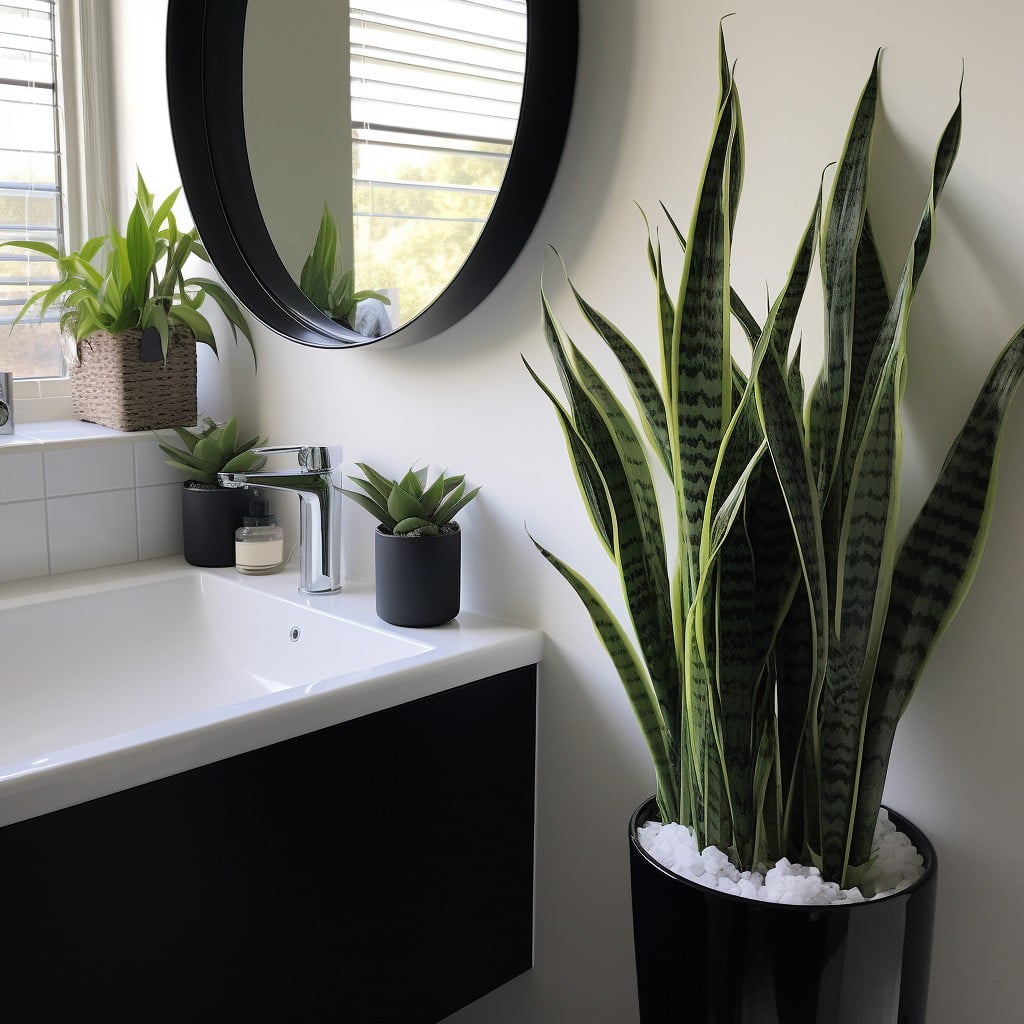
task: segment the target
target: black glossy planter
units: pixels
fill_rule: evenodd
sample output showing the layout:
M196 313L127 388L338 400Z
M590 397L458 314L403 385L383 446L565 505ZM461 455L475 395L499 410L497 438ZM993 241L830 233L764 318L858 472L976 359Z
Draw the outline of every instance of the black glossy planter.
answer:
M235 565L235 530L241 526L252 492L247 488L200 488L183 485L182 500L183 553L186 560L192 565L204 567L226 567Z
M889 811L892 822L909 837L925 861L926 873L916 884L889 898L841 907L807 907L771 904L721 893L679 877L652 859L635 838L638 826L659 816L653 798L639 807L630 821L630 859L637 980L642 1024L888 1024L925 1024L937 874L936 854L926 837L904 818Z
M451 533L420 537L396 536L378 526L375 535L376 612L387 623L401 626L428 627L444 624L457 616L460 609L461 532L458 528Z

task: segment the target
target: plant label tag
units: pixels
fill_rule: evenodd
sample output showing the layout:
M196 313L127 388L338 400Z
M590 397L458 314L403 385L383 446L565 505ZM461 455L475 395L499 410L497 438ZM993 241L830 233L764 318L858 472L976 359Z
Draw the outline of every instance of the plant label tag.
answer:
M140 340L139 359L144 362L161 362L164 358L159 330L155 327L151 326L144 329Z

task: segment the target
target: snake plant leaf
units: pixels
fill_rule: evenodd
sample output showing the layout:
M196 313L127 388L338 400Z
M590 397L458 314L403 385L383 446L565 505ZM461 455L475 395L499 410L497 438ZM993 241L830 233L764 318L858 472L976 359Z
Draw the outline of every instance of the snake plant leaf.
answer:
M660 239L655 242L646 212L637 204L646 228L648 261L656 289L657 303L657 324L659 345L658 349L661 359L662 380L666 379L671 363L672 339L676 314L674 304L666 283L662 250ZM659 399L664 407L664 399L659 392Z
M1024 327L1009 340L992 368L965 423L950 448L938 478L901 547L897 558L869 713L858 815L862 823L878 812L894 731L933 649L959 609L975 577L988 534L998 475L997 471L1005 413L1021 383L1024 372ZM863 847L852 852L856 863L863 863L868 857Z
M631 619L658 698L664 701L665 720L675 726L679 711L678 690L674 683L679 667L665 638L674 635L663 534L655 489L638 434L628 415L605 382L577 348L570 343L570 353L562 352L566 377L577 396L577 425L588 424L581 432L607 486L614 522L614 558L622 581Z
M664 400L644 358L622 332L582 297L567 274L566 280L579 307L589 324L609 347L621 366L631 393L641 415L641 423L649 440L667 472L671 472L671 453Z
M528 533L537 550L553 565L579 596L591 618L592 623L618 674L640 727L657 775L659 791L667 795L669 806L664 809L670 821L678 802L678 781L674 778L670 763L666 724L649 678L625 632L613 614L591 585L577 572L540 544Z
M962 126L962 95L942 134L934 156L931 187L893 299L868 361L864 379L871 381L878 380L882 374L882 367L891 357L893 348L899 346L902 340L899 325L905 292L909 292L911 301L930 253L936 208L958 152ZM871 396L863 394L853 415L849 441L850 448L856 452L865 432L871 401Z
M733 288L730 288L730 311L743 330L752 348L754 347L761 332L761 327L747 306ZM661 208L673 229L675 235L684 253L687 245L685 237L671 213L662 202Z
M828 653L828 608L827 579L819 500L812 466L804 442L800 412L794 408L786 385L784 368L777 352L769 346L760 365L756 380L756 396L759 412L792 527L808 602L810 633L810 685L804 718L813 734L815 729L814 710L818 705Z
M835 467L840 461L850 385L850 354L853 343L854 286L856 260L866 211L869 162L877 102L880 51L878 51L849 128L823 221L823 243L821 247L822 286L826 320L823 368L813 392L810 422L810 444L816 475L824 483L823 499L830 488Z
M551 310L542 286L542 302L545 336L569 400L573 427L591 455L598 472L598 479L588 481L588 488L595 496L607 491L607 511L617 523L611 534L612 538L619 531L618 548L613 544L613 555L623 578L636 569L646 578L640 525L627 470L607 424L593 397L584 388L567 353L571 343L564 335ZM591 468L589 462L585 460L577 463L578 472L587 473ZM646 600L634 586L633 601L638 605ZM597 514L591 517L598 522ZM595 514L604 510L594 509Z
M839 879L842 886L846 884L845 873L852 841L861 747L860 651L849 652L844 644L832 633L821 696L819 733L820 753L819 785L820 817L820 869L825 877Z
M722 435L731 415L732 388L729 337L729 248L728 171L736 129L735 109L728 96L721 105L700 182L689 233L673 335L672 363L669 379L668 419L677 442L673 451L673 477L677 493L682 494L685 511L685 526L682 541L691 581L696 579L702 520Z
M537 374L524 357L524 364L533 379L552 403L565 438L573 471L593 526L608 554L613 556L613 541L614 523L605 485L592 453L577 432L570 416L547 385Z

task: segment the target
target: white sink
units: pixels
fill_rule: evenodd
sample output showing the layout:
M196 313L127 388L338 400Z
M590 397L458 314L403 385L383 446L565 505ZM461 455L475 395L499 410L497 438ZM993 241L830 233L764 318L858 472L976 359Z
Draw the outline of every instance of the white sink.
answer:
M315 597L298 593L296 573L249 578L228 570L198 570L176 558L0 586L0 826L274 742L540 660L541 636L537 631L502 624L464 611L456 622L430 630L393 628L375 617L372 588L350 580L340 594Z
M281 690L364 672L429 650L429 646L301 606L208 573L129 583L75 596L57 597L7 609L0 613L0 651L8 652L0 685L0 763L44 757L56 750L186 716L256 699Z

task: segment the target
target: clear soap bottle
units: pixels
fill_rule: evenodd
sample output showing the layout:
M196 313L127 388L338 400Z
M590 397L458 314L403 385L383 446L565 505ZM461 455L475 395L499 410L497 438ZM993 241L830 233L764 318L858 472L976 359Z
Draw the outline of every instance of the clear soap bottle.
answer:
M284 566L284 531L277 523L276 517L269 511L269 501L255 496L250 502L247 515L243 519L243 526L237 529L235 535L235 564L237 572L248 575L264 575L279 571Z

